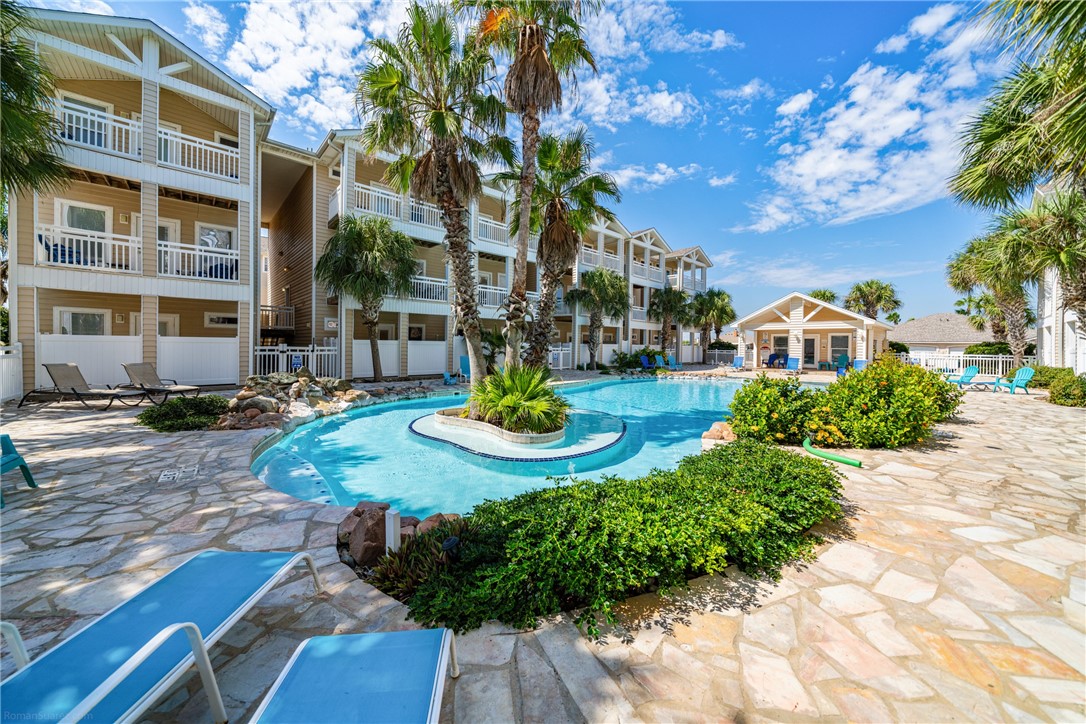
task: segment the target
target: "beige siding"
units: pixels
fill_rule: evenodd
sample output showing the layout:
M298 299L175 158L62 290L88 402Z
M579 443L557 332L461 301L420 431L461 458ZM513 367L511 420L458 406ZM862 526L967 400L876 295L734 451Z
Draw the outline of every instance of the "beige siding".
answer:
M142 159L149 163L157 163L158 151L157 131L160 105L159 84L154 81L147 80L142 85L142 126L141 145Z
M282 288L290 286L290 303L295 309L295 330L293 339L296 344L308 345L313 337L312 281L313 277L313 218L314 208L312 197L313 172L311 168L305 171L282 205L270 224L270 246L271 284L270 297L272 305L286 305L286 298Z
M505 220L506 205L503 201L483 195L478 198L478 210L481 215L485 215L495 220L501 221Z
M239 325L238 329L239 347L239 382L245 380L249 375L249 352L252 348L252 344L250 322L250 305L247 301L238 303Z
M238 129L223 124L191 103L182 96L167 89L162 89L159 95L159 120L181 125L181 133L214 142L216 131L238 138ZM243 170L241 178L247 178Z
M157 363L158 315L158 298L153 296L143 296L141 302L141 320L143 343L143 362Z
M335 229L329 229L326 222L328 203L339 183L339 179L330 178L327 166L318 165L315 175L316 187L313 207L317 222L316 226L315 257L319 258L324 252L328 241ZM315 330L314 336L318 342L327 337L336 337L336 330L326 330L323 323L326 318L338 319L338 305L328 303L328 295L326 286L315 283Z
M56 217L57 200L62 199L75 202L83 202L112 208L112 233L127 236L138 236L141 231L132 227L132 215L141 212L141 195L138 191L119 189L104 185L73 181L69 186L55 195L49 194L38 196L38 224L64 224L63 219ZM32 212L23 216L20 208L20 226L26 221L32 225ZM125 220L120 219L122 214L126 216Z
M159 315L178 315L179 322L178 335L184 337L236 337L239 333L239 328L207 327L205 323L205 313L232 314L238 312L238 303L227 301L213 301L194 299L163 297L159 299Z
M409 314L407 323L408 327L417 326L424 326L422 341L444 341L446 338L446 316L432 315Z
M378 326L391 326L390 334L381 338L385 339L399 339L399 313L394 312L382 311L378 317ZM361 314L358 310L354 310L353 314L348 315L352 320L350 327L353 327L353 337L344 337L348 339L362 340L367 339L367 330L362 321Z
M131 334L131 323L132 315L141 311L141 297L132 295L120 295L50 289L38 289L39 318L39 331L44 334L54 333L53 317L55 307L71 307L109 310L113 335L126 336ZM119 322L117 315L122 315Z
M481 256L479 257L478 272L489 272L491 277L490 284L497 286L499 282L498 274L506 274L506 265L504 260L498 260Z
M164 219L173 219L181 221L181 243L191 245L196 244L196 223L201 222L239 229L239 212L175 199L160 197L158 201L158 217ZM240 245L243 266L246 262L248 250L247 245ZM241 240L241 233L237 231L237 239ZM245 276L241 276L242 281L248 280Z
M32 265L34 261L36 233L34 227L35 223L34 216L34 201L33 194L23 193L15 197L13 202L16 206L18 222L16 243L17 248L18 264Z
M384 184L383 177L388 164L382 161L375 159L369 159L363 156L358 156L356 165L355 179L357 183L368 184Z
M442 279L446 278L444 255L444 251L442 247L437 245L429 246L419 243L415 245L415 257L425 263L425 276L433 278Z
M113 105L113 114L131 119L133 115L142 113L141 90L141 81L76 80L70 79L57 79L56 86L58 91L67 91L74 94Z
M35 327L36 291L33 287L18 287L16 291L18 306L18 340L22 345L23 389L29 391L35 387L36 373L35 340Z

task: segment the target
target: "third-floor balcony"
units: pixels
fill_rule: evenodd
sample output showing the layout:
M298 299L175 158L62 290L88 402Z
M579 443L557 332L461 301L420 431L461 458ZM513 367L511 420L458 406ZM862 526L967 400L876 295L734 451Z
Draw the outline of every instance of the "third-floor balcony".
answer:
M663 270L656 266L647 264L635 260L631 267L631 276L656 282L663 282L665 277Z
M239 278L240 251L236 249L217 248L201 246L195 246L173 242L157 241L158 257L158 276L180 277L200 280L238 282Z
M631 306L630 313L630 318L635 321L647 321L647 311L645 307Z

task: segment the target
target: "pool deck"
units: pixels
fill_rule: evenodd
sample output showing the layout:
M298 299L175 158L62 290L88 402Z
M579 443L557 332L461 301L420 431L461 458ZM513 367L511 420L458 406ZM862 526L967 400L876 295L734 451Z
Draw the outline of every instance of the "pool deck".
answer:
M1083 721L1086 706L1086 410L1063 408L1023 395L969 392L959 420L942 426L934 442L904 451L856 451L864 469L843 468L850 518L833 530L816 563L787 570L779 584L752 581L736 571L702 579L669 600L648 594L626 603L629 629L592 643L562 615L527 633L491 624L458 640L463 676L447 685L442 720L464 722L856 720L860 721ZM64 406L26 412L4 407L3 424L31 465L41 489L28 490L17 474L4 476L7 507L0 516L0 614L22 631L32 656L41 654L199 549L308 551L316 557L329 592L317 597L303 572L276 588L211 651L230 720L246 720L300 640L312 635L412 628L404 607L361 581L335 558L335 526L348 510L301 502L263 486L248 470L251 447L268 431L203 432L160 435L134 425L130 408L97 413ZM207 721L209 712L195 673L148 714L151 721ZM198 465L193 478L160 482L160 472ZM1 663L5 675L14 668L5 646Z

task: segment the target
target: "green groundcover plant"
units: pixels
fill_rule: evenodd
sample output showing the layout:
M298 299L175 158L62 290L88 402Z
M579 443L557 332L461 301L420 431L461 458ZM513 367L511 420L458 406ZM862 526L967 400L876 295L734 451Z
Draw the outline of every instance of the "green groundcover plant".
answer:
M1086 407L1086 375L1075 375L1070 369L1067 373L1057 376L1049 386L1049 402L1063 406Z
M859 448L894 448L923 441L936 425L954 415L964 394L936 373L887 357L861 371L853 371L821 390L804 389L797 380L770 379L763 375L738 390L732 403L732 428L739 438L798 445L807 436L818 446L849 446Z
M473 387L468 404L477 403L479 412L486 421L510 432L539 434L557 431L564 428L570 404L548 384L551 374L549 368L528 366L507 367L503 370L489 375Z
M682 460L676 470L657 470L635 480L609 477L601 481L576 481L480 504L461 522L440 526L378 562L373 583L408 604L413 618L425 625L441 623L462 632L493 618L515 627L533 626L540 618L564 610L582 609L576 621L595 634L602 619L614 623L614 605L634 594L679 587L695 576L718 573L733 562L752 575L776 577L787 562L810 557L818 537L809 531L816 523L841 516L837 471L817 460L756 441L738 441Z
M146 409L137 416L138 423L160 432L174 432L200 430L206 429L217 422L219 417L227 411L229 402L225 397L214 395L205 395L200 397L190 398L181 397L168 400L162 404Z

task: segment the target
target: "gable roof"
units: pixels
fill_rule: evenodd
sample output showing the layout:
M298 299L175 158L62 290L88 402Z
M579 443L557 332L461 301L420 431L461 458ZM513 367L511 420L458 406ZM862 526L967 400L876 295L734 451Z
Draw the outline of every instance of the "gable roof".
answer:
M798 297L808 302L839 313L845 316L864 322L866 326L879 326L889 329L893 329L893 325L856 313L842 307L819 300L798 291L794 291L735 321L732 326L737 327L783 303L788 302L792 299Z
M668 252L664 255L668 259L672 259L685 257L689 257L708 266L712 266L712 262L700 246L688 246Z
M890 341L919 344L924 343L951 345L967 345L995 341L989 327L979 331L971 325L967 316L951 312L942 312L904 322L893 329L887 336Z

